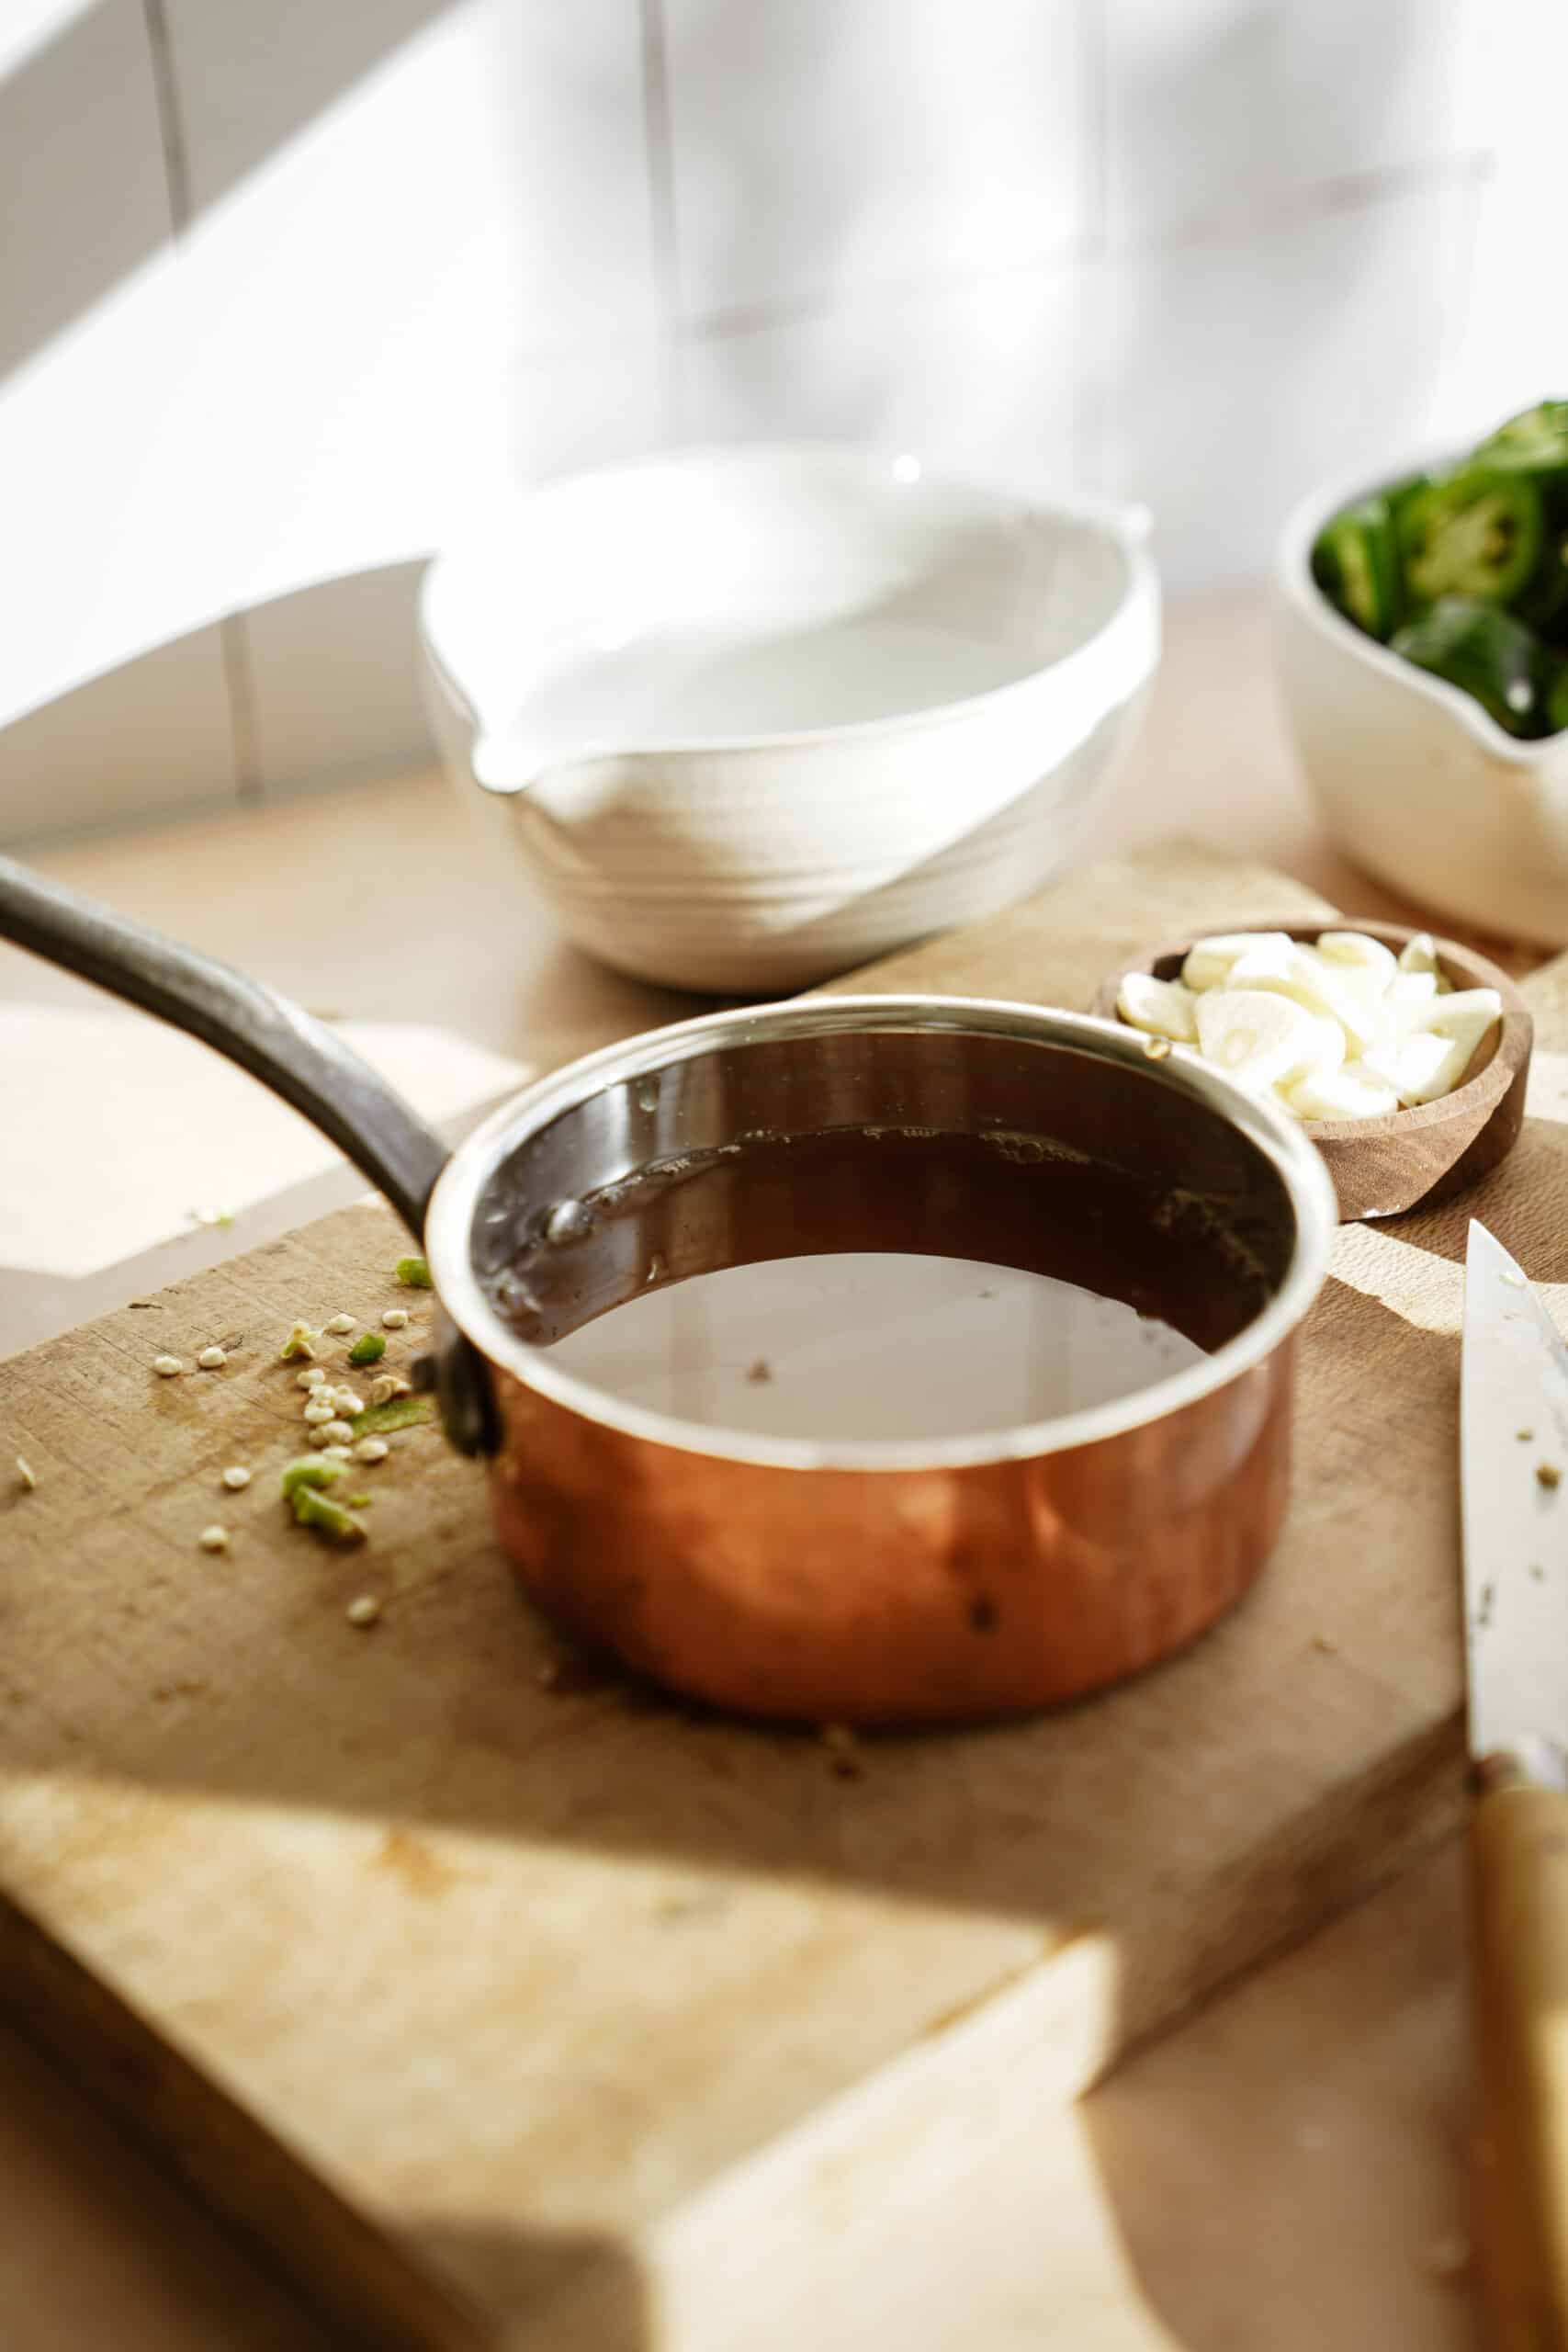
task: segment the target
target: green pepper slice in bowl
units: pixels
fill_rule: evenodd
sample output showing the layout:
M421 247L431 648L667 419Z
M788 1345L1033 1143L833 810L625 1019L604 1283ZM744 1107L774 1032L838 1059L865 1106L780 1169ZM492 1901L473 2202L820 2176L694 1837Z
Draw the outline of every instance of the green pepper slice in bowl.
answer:
M1506 605L1527 587L1541 561L1546 533L1540 492L1529 475L1468 465L1412 492L1399 508L1397 533L1405 590L1413 604L1425 606L1450 595Z
M1550 401L1539 403L1511 418L1483 442L1475 452L1476 462L1504 469L1517 469L1547 476L1568 476L1568 401Z
M1319 587L1344 615L1367 633L1385 641L1398 623L1401 605L1399 559L1393 526L1387 499L1374 494L1348 506L1331 517L1320 532L1312 550L1312 571Z
M1544 731L1550 721L1541 698L1547 662L1539 640L1529 628L1488 601L1449 595L1395 633L1390 650L1416 665L1466 691L1512 736L1533 737Z

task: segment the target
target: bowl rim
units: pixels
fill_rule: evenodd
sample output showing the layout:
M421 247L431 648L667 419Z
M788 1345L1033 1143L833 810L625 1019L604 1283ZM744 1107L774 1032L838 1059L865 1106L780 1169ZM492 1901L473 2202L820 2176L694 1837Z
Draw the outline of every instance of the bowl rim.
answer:
M604 759L626 760L774 752L841 743L952 724L1038 688L1097 670L1145 615L1156 632L1150 658L1130 667L1120 699L1132 695L1158 666L1159 575L1147 544L1153 519L1147 507L1089 491L1038 491L879 442L802 438L789 440L694 443L528 481L515 481L487 504L482 520L454 534L429 560L421 579L416 611L418 646L441 690L459 710L475 736L469 758L476 768L487 744L504 740L513 716L492 728L458 671L434 613L447 581L496 544L504 519L516 520L536 502L588 482L610 482L620 477L715 468L739 472L804 461L851 468L867 478L888 477L911 488L956 492L1038 523L1066 522L1096 533L1121 555L1125 569L1121 593L1100 626L1066 650L978 693L872 718L799 729L696 735L566 753L552 768Z
M1265 933L1282 931L1298 942L1311 942L1327 931L1360 932L1389 944L1393 939L1430 938L1439 961L1446 951L1487 975L1466 985L1494 987L1503 1002L1493 1050L1480 1069L1457 1087L1430 1102L1358 1120L1297 1120L1296 1125L1316 1144L1361 1140L1372 1129L1408 1134L1445 1123L1472 1106L1479 1109L1484 1091L1496 1089L1495 1071L1511 1023L1517 1037L1519 1023L1525 1024L1527 1046L1533 1046L1533 1014L1512 977L1490 958L1460 942L1423 928L1387 922L1378 919L1343 918L1317 924L1285 922L1235 927ZM1197 938L1216 935L1209 932L1140 953L1108 975L1099 993L1105 993L1132 971L1154 973L1154 964L1196 944ZM1173 1054L1195 1058L1193 1047L1173 1046ZM1141 1035L1118 1013L1112 1016L1134 1035ZM1390 1120L1398 1122L1396 1132L1387 1126Z
M1293 612L1366 667L1447 713L1490 755L1517 769L1536 769L1562 761L1568 730L1529 741L1510 736L1472 696L1461 688L1408 662L1359 628L1337 610L1311 574L1310 551L1323 525L1343 506L1382 491L1405 475L1450 464L1474 446L1445 444L1371 474L1363 467L1325 487L1320 483L1293 505L1281 529L1277 549L1276 581Z
M602 1049L537 1080L499 1109L461 1144L437 1182L424 1238L439 1299L489 1363L558 1406L640 1441L763 1468L897 1475L996 1464L1060 1453L1125 1434L1196 1404L1264 1363L1306 1315L1322 1289L1338 1222L1337 1202L1327 1168L1300 1124L1203 1063L1149 1056L1146 1040L1114 1020L1007 1001L933 995L822 995L703 1015ZM1073 1049L1122 1063L1148 1082L1175 1088L1214 1109L1275 1167L1290 1200L1296 1230L1283 1281L1259 1314L1201 1362L1099 1406L1048 1419L949 1438L853 1440L772 1438L681 1419L627 1402L551 1363L550 1351L526 1343L496 1314L473 1270L470 1235L482 1192L504 1154L611 1082L625 1082L726 1046L856 1028L982 1033Z

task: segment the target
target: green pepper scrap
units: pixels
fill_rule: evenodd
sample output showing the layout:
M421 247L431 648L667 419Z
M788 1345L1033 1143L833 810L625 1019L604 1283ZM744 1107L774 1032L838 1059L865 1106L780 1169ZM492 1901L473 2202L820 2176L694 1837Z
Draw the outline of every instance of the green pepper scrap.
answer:
M346 1360L351 1366L363 1367L378 1363L385 1354L386 1340L378 1332L366 1331L355 1342L348 1351Z
M1488 602L1452 595L1440 600L1425 614L1394 634L1391 650L1418 666L1471 694L1510 735L1530 737L1543 732L1547 718L1542 700L1542 649L1531 630Z
M281 1492L299 1524L314 1528L339 1544L351 1544L365 1541L366 1530L351 1512L323 1491L344 1475L344 1464L318 1455L300 1456L288 1464L282 1475Z
M437 1412L436 1399L428 1394L412 1394L367 1409L350 1419L355 1438L378 1434L434 1420Z
M433 1287L429 1266L425 1259L419 1255L409 1255L399 1260L394 1270L396 1281L402 1286L428 1289Z
M1311 551L1312 574L1325 596L1354 626L1389 644L1393 651L1469 693L1510 736L1530 739L1568 729L1568 401L1544 401L1510 417L1462 458L1438 472L1404 477L1348 505L1325 524Z

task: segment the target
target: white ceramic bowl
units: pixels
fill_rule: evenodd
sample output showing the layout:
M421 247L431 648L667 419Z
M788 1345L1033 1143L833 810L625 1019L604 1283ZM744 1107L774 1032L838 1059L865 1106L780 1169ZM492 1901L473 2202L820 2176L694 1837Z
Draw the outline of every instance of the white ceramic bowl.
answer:
M1373 875L1435 913L1501 935L1553 946L1568 942L1568 733L1528 742L1510 738L1471 695L1407 662L1345 620L1318 588L1309 568L1312 546L1323 524L1342 505L1379 486L1361 478L1303 501L1285 527L1279 552L1276 589L1276 649L1282 689L1305 772L1326 828L1349 856ZM1388 469L1380 482L1416 469Z
M1138 719L1159 655L1159 597L1142 519L1087 501L1047 504L930 475L917 460L834 446L739 447L682 452L514 493L497 504L478 536L436 558L425 578L420 618L428 700L445 760L461 792L499 821L572 938L608 964L665 984L735 992L793 989L944 926L982 916L1039 886L1069 863Z

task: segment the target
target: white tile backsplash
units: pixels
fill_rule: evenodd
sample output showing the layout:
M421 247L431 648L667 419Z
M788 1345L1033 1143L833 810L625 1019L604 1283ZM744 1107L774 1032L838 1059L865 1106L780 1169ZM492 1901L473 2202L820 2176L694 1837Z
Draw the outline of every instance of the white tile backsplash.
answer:
M773 0L750 6L729 0L662 0L681 298L685 317L840 300L886 282L1021 265L1061 253L1086 232L1092 167L1090 0Z
M680 438L692 441L753 437L856 439L1036 487L1060 486L1092 474L1095 419L1084 389L1081 339L1097 303L1093 272L1069 264L836 308L827 314L742 328L690 333L682 343L677 415Z
M212 627L164 646L39 708L0 731L0 845L14 845L39 838L232 801L236 786L233 741L220 629Z
M1172 592L1259 571L1284 506L1309 481L1468 434L1544 390L1568 393L1568 311L1554 297L1568 10L1547 0L13 0L0 40L0 719L52 703L0 740L0 830L19 835L234 788L218 618L238 611L243 772L280 789L421 754L411 659L409 565L486 502L498 480L595 464L681 438L798 434L860 436L1045 487L1072 481L1148 499Z
M435 757L419 687L415 615L423 562L414 562L322 582L252 609L233 624L243 632L248 707L247 749L252 781L266 792L287 792L359 774L389 776Z
M1253 237L1208 243L1113 262L1108 306L1117 399L1110 476L1120 493L1146 501L1156 514L1154 550L1168 578L1190 588L1265 570L1285 512L1319 480L1364 469L1371 475L1426 448L1443 429L1439 389L1463 334L1482 184L1465 179L1349 210L1305 216Z
M1247 0L1103 0L1106 45L1106 186L1109 235L1114 244L1163 245L1203 231L1222 232L1337 184L1404 175L1489 149L1498 130L1497 107L1503 78L1496 0L1297 0L1294 6Z

